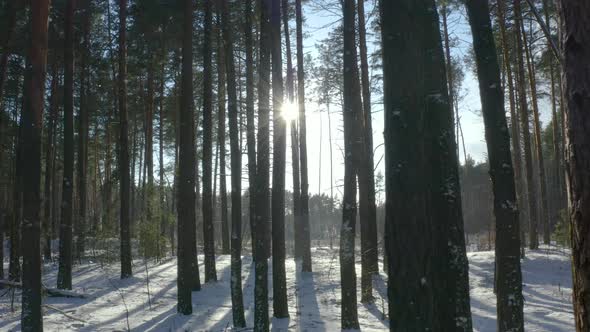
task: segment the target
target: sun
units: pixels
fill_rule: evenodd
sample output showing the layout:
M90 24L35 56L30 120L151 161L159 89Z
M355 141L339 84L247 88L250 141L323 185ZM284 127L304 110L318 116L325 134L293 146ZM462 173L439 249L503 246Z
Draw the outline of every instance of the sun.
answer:
M287 102L283 104L281 112L281 117L287 122L295 120L298 118L298 105L294 103L288 102Z

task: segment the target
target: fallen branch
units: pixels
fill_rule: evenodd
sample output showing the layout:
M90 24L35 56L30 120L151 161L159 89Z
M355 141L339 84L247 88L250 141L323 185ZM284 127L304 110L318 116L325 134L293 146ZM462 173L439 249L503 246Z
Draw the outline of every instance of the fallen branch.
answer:
M53 297L78 298L87 298L87 295L74 292L73 291L50 288L43 286L43 292L48 295L46 296ZM8 280L0 280L0 286L12 288L22 289L22 283Z
M71 315L64 311L58 308L48 304L43 304L43 307L53 310L59 313L60 313L66 317L83 323L87 323L88 322L84 320Z

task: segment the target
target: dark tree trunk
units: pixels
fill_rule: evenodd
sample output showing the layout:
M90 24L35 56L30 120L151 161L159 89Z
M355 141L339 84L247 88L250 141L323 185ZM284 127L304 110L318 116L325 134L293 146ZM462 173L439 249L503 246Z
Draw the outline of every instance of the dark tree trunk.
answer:
M568 187L572 241L573 300L574 314L577 331L588 331L590 327L590 267L587 262L590 242L590 170L588 166L590 162L590 101L590 74L588 63L590 56L590 3L570 0L561 0L562 17L564 24L564 36L562 48L564 52L564 91L566 96L567 108L566 119L568 127L567 159Z
M85 246L85 240L87 229L87 194L88 190L87 181L88 155L88 139L89 105L88 98L90 85L88 80L89 72L88 66L90 49L90 26L91 22L90 1L84 1L83 30L82 58L80 68L80 101L78 129L78 168L77 172L78 180L78 221L76 225L77 234L76 251L76 256L79 261L84 254Z
M72 289L72 235L73 203L74 159L74 98L73 94L74 80L74 26L73 22L75 7L75 0L68 0L66 5L65 20L64 75L64 157L64 168L62 196L62 208L60 228L59 255L59 266L57 282L57 287L61 289Z
M25 89L25 103L23 115L23 153L25 157L22 165L25 176L23 180L23 220L27 220L23 226L23 242L27 244L23 248L23 269L21 327L23 331L43 331L42 314L42 298L40 242L41 230L41 147L42 117L44 101L48 32L47 32L49 9L49 0L32 0L31 5L30 21L31 25L31 37L28 54L29 67L27 67L28 85Z
M458 177L458 161L453 131L452 110L448 97L444 58L435 4L433 0L409 1L381 2L384 78L385 115L386 173L386 228L389 283L389 313L391 330L471 330L467 267L461 210L460 189ZM423 78L410 82L403 78L409 76ZM410 35L401 32L409 30L416 33ZM414 142L410 148L405 142Z
M260 12L260 33L258 79L258 96L259 100L258 115L257 160L255 197L256 195L255 219L254 223L256 230L255 234L260 235L255 237L255 255L254 259L255 267L255 300L254 329L263 332L269 330L268 296L268 263L270 240L268 234L270 230L269 187L269 156L270 144L269 140L270 110L269 100L270 84L270 67L271 31L270 20L272 0L260 0L259 4Z
M232 303L232 312L234 328L242 328L246 326L242 291L242 284L241 271L242 265L241 254L242 238L241 183L242 164L238 122L238 110L236 86L236 73L233 55L234 54L233 43L232 26L230 18L230 9L228 0L223 0L222 18L223 36L223 40L225 44L225 62L227 69L228 112L231 160L231 216L232 220L231 227L231 278L230 282Z
M256 232L254 223L256 219L255 203L256 197L255 193L256 181L256 141L254 103L254 65L253 50L252 23L252 0L245 0L245 24L244 28L245 32L244 38L246 59L245 63L246 69L246 138L248 165L248 180L250 197L249 198L249 217L252 246L252 252L254 257L256 238L255 239Z
M226 113L225 105L226 101L226 51L224 45L223 37L220 33L216 33L217 38L218 56L217 66L218 74L218 130L217 130L219 166L221 212L222 244L222 253L225 255L230 254L230 238L228 226L227 188L226 183ZM222 21L221 17L223 8L218 8L218 25L221 30Z
M3 32L3 36L2 44L0 44L2 48L2 56L0 56L0 109L3 104L2 104L4 88L7 77L8 59L10 55L10 44L12 40L12 36L14 32L16 26L17 18L17 4L20 2L14 1L8 1L5 16L7 24L6 27L8 28Z
M366 196L360 199L366 200L366 219L361 221L361 245L363 270L361 283L365 285L363 294L362 302L368 302L372 300L371 290L372 288L372 279L371 275L378 273L378 247L377 224L375 196L375 184L373 150L373 137L371 103L371 96L366 35L364 0L358 0L358 20L359 42L363 111L363 116L364 128L363 132L364 142L364 162L360 169L365 173L367 183Z
M537 202L534 188L532 152L531 148L529 124L529 116L526 92L526 84L523 49L523 40L521 32L521 18L520 0L514 0L514 25L516 42L517 68L518 93L520 105L520 120L522 128L523 141L524 145L525 164L525 168L527 188L528 205L529 227L529 245L530 249L535 249L538 247L537 230Z
M504 106L504 97L501 90L500 73L487 0L466 1L466 6L471 28L476 59L482 107L486 131L486 138L492 183L494 195L494 212L496 220L496 244L495 248L496 258L496 293L497 299L498 331L524 331L522 285L521 269L519 255L520 247L518 213L518 206L516 200L515 182L511 160L510 141Z
M275 318L284 318L289 317L287 295L285 261L285 170L286 144L286 120L282 117L283 97L282 57L281 44L281 5L280 0L272 0L272 10L270 22L271 30L272 79L273 137L272 194L272 251L273 273L273 313Z
M340 265L342 302L341 313L341 329L359 329L357 306L356 278L355 265L355 232L357 208L356 197L357 186L356 181L358 162L355 157L359 148L364 148L358 144L361 133L357 124L362 118L362 105L358 75L358 69L356 53L355 28L355 15L356 9L354 0L345 0L343 6L344 48L343 63L344 97L343 112L345 147L345 152L344 166L345 166L342 219L340 238Z
M165 118L164 110L165 88L166 79L165 72L165 60L162 64L161 73L160 97L159 106L159 122L158 126L159 156L159 194L160 216L160 233L159 242L162 242L166 235L167 224L168 222L166 217L168 213L167 205L165 201L166 193L166 186L164 183L164 116ZM159 254L165 254L165 248L160 248ZM173 238L171 238L171 246L173 249Z
M217 280L215 264L214 228L213 221L212 186L212 92L212 39L213 35L212 24L212 0L204 0L204 6L205 16L204 31L203 54L203 85L204 89L203 94L203 155L202 184L203 188L202 200L203 222L204 255L205 265L205 282L213 281Z
M22 204L23 169L19 166L23 164L22 140L23 128L22 104L24 104L24 98L26 87L26 77L23 89L23 97L21 107L21 115L19 120L18 131L15 140L15 149L14 153L15 157L14 163L15 167L14 173L15 177L13 184L13 208L9 233L10 245L9 272L9 279L15 281L20 281L21 275L21 267L20 263L21 249L21 240ZM15 106L15 122L18 114L18 107Z
M131 193L130 188L129 149L128 122L127 99L127 64L126 56L127 52L126 39L127 0L119 0L119 71L118 75L119 121L119 144L118 169L120 180L120 232L121 250L120 254L121 264L121 278L124 279L132 276L131 240L130 227L131 222L130 217L130 205Z
M193 26L193 2L189 0L184 0L184 12L182 46L182 84L180 104L179 139L179 154L178 159L179 165L177 187L178 198L177 205L178 220L177 273L178 302L177 311L184 315L192 315L192 300L191 291L200 289L199 271L197 263L196 250L196 243L195 174L196 153L195 144L195 130L193 100L193 68L192 64L193 54L192 48Z
M51 261L51 246L52 234L53 196L57 194L52 185L54 176L54 162L53 164L55 145L55 130L58 114L57 96L59 81L59 73L57 65L57 60L54 56L52 67L52 78L50 90L49 121L48 125L47 138L45 154L45 172L44 195L44 207L43 230L44 239L43 244L43 250L44 260Z
M312 272L311 249L310 224L309 219L309 190L307 158L306 126L305 107L305 81L303 45L302 16L302 9L301 0L295 0L296 6L297 62L297 71L299 119L299 148L301 179L301 195L300 199L301 217L301 229L302 233L301 237L303 242L302 249L302 272Z

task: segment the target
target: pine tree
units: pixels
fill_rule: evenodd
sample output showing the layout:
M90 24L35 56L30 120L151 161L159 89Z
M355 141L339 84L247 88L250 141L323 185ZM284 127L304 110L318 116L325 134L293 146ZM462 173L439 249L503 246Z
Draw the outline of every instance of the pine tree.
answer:
M73 94L74 82L74 22L75 0L68 0L66 4L65 19L64 76L64 173L63 177L62 218L60 226L59 259L59 266L57 282L57 287L63 289L72 289L72 235L73 203L74 159L74 126L73 122L74 114L74 98Z
M489 9L487 0L466 1L466 6L472 31L484 120L486 129L486 138L490 168L490 174L492 182L494 195L494 208L496 231L496 244L495 248L496 260L496 286L498 325L498 331L524 331L523 311L522 280L519 255L520 247L518 213L514 175L511 161L510 140L504 107L504 98L501 88L500 71L491 23Z
M26 94L25 103L23 111L23 152L25 157L22 166L26 175L23 181L23 218L25 222L23 226L23 242L27 244L23 249L23 271L21 325L22 331L43 331L42 317L41 266L40 246L41 232L41 163L42 117L44 102L48 32L49 0L32 0L31 5L30 20L31 36L27 60L29 64L27 68L28 84L25 88Z

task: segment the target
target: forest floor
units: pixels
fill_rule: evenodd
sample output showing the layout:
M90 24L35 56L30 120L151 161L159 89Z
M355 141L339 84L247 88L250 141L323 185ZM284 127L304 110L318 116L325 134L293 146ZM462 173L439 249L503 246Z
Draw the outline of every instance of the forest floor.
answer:
M152 262L148 264L149 284L149 295L144 261L134 261L135 277L125 280L118 279L119 273L117 264L102 266L94 261L75 266L73 279L74 291L88 295L86 299L64 298L45 298L44 325L46 331L124 331L130 329L134 331L231 331L230 266L229 256L217 256L218 283L203 284L201 292L193 292L193 314L189 316L176 315L176 260L171 258L158 263ZM338 252L327 248L314 248L312 255L315 272L302 274L291 258L286 261L290 319L270 320L274 331L340 331L340 284ZM571 300L572 287L569 251L545 248L537 251L528 251L523 263L523 291L525 299L525 318L527 331L574 331ZM494 252L473 252L468 254L470 263L471 304L475 331L496 331L495 297L492 290ZM388 323L384 313L387 309L386 278L383 273L375 278L375 303L369 305L359 304L359 321L362 331L388 331ZM20 296L17 290L12 311L10 291L0 289L0 331L20 331ZM250 256L243 259L243 286L247 325L253 326L253 312L254 274ZM57 263L44 265L44 284L51 288L56 285ZM360 262L357 255L357 276L360 276ZM200 265L201 276L205 269Z

